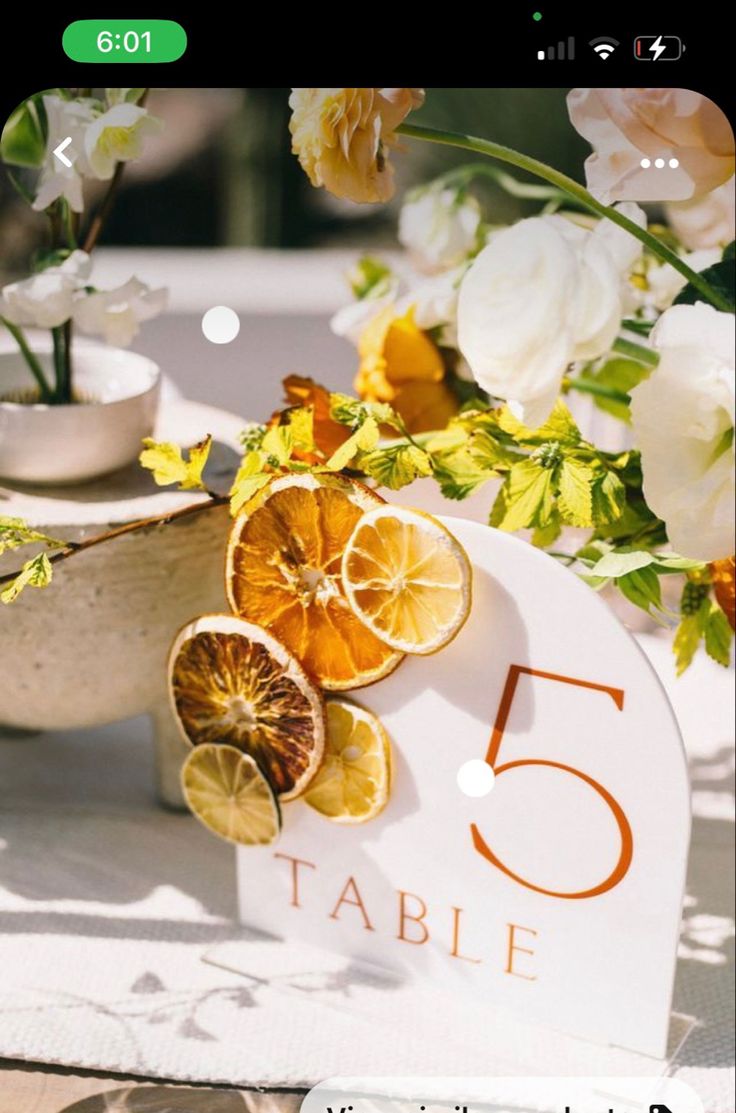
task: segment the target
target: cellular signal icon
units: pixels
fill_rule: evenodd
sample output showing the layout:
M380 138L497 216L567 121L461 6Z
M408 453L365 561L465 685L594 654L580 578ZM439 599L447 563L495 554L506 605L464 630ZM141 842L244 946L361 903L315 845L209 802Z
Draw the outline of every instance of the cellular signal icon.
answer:
M618 41L609 37L599 37L590 41L589 44L601 59L605 60L611 56L615 49L620 45Z
M546 48L546 50L541 49L537 51L537 60L574 60L575 56L575 38L571 36L565 41L560 41L556 46L552 45Z

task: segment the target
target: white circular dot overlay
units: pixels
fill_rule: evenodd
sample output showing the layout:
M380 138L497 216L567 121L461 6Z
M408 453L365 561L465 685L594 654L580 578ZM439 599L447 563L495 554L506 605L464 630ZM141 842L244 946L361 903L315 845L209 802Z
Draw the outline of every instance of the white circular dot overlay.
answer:
M640 164L641 167L645 169L649 168L651 165L650 159L646 158L642 158Z
M661 158L656 158L654 164L656 168L663 168L665 165L665 160Z
M679 160L676 158L671 158L669 161L669 167L673 169L675 169L679 167Z
M460 789L467 797L484 797L492 790L495 780L495 772L488 763L481 759L470 759L459 768L457 775L457 782Z
M220 305L208 309L203 316L201 325L203 333L206 339L215 344L226 344L232 342L237 336L240 330L240 322L237 313L229 307Z

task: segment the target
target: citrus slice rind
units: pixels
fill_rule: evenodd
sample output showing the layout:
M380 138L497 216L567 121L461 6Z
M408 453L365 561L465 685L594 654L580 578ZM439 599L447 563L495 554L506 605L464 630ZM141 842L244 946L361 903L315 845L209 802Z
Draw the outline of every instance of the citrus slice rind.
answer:
M391 783L391 750L388 736L377 717L363 708L345 700L333 699L327 703L327 737L323 762L304 797L305 802L313 809L336 823L347 824L363 823L377 816L383 809L388 801Z
M423 512L385 504L369 511L358 521L344 551L342 566L342 577L347 598L357 617L380 639L397 651L422 655L436 652L452 640L465 622L470 611L472 576L470 561L460 543L442 523Z
M234 522L229 539L226 566L226 592L234 613L269 630L290 650L319 685L329 691L341 691L370 684L390 674L403 657L374 635L358 618L346 599L341 576L342 553L357 522L366 511L384 504L381 498L362 484L342 476L302 474L277 477L253 497Z
M206 615L188 624L177 635L169 657L169 690L173 710L184 737L195 747L210 743L230 745L254 758L278 796L285 800L295 798L308 786L322 759L325 734L324 704L321 694L292 654L275 638L260 627L231 615Z
M277 840L281 827L281 817L277 799L267 780L252 757L231 746L222 744L203 744L194 748L188 756L181 771L182 790L188 806L196 818L210 831L229 842L243 846L268 845Z

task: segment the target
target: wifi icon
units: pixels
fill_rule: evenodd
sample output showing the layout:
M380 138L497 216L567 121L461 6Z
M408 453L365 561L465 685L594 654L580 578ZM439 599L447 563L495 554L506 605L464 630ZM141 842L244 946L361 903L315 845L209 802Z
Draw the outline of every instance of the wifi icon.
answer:
M609 37L599 37L590 41L589 44L600 58L604 60L610 57L616 48L620 45L618 41Z

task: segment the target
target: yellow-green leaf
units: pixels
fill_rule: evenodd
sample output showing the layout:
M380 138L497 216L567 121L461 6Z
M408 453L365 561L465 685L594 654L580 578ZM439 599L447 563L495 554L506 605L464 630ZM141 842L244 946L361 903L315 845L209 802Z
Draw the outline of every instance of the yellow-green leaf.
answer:
M236 475L230 491L230 511L233 516L268 482L271 477L269 473L264 472L265 457L262 452L254 450L246 454Z
M612 524L621 518L626 508L626 487L616 474L611 470L607 470L604 475L596 479L592 487L592 500L591 507L594 525L599 526Z
M0 594L0 600L4 604L12 603L26 587L44 588L51 582L53 571L51 563L45 552L37 555L25 563L17 576Z
M713 660L725 667L730 666L731 646L733 635L728 619L725 614L715 601L711 600L708 603L708 609L703 626L704 638L706 651Z
M553 491L553 469L543 467L531 458L513 466L503 489L503 512L499 522L493 522L502 530L511 532L533 526L542 527L549 523L554 506Z
M359 452L370 452L377 445L379 438L379 429L376 420L369 416L333 454L326 463L327 469L331 471L339 471L345 468Z
M695 614L684 617L678 626L675 633L672 647L675 655L677 676L680 676L689 667L700 642L701 632L699 616Z
M401 423L392 407L387 403L364 402L351 396L333 392L330 396L330 416L336 422L354 427L362 424L367 418L371 418L379 425L390 425L397 429L401 430Z
M289 412L289 428L291 432L294 449L309 453L313 452L315 447L314 436L314 409L310 406L297 408Z
M562 532L562 525L557 514L553 513L548 523L544 526L535 528L531 538L531 542L533 546L544 549L555 542Z
M293 430L288 426L277 426L268 430L263 439L261 447L273 467L284 467L290 459L293 443Z
M360 469L372 477L381 485L393 490L398 490L418 478L431 475L433 471L431 457L419 447L409 444L392 446L361 456Z
M559 398L552 412L543 425L536 429L525 427L511 412L508 407L503 407L497 418L499 426L519 443L531 445L540 445L549 441L555 441L569 445L577 445L581 440L581 434L567 406Z
M451 499L462 500L484 483L498 475L497 471L487 469L481 465L475 455L470 452L466 445L454 450L442 452L434 456L434 475L444 496Z
M0 553L16 549L26 544L39 543L44 544L50 548L62 548L66 545L65 541L50 537L29 526L21 519L0 515Z
M563 519L567 524L577 527L592 527L594 523L592 508L592 487L595 476L593 471L586 465L573 457L565 457L562 462L559 471L559 492L558 507Z
M212 437L208 434L204 439L189 450L188 459L185 459L179 446L170 442L156 442L149 437L144 440L145 449L140 453L139 461L142 466L152 471L155 483L160 486L176 484L183 490L196 489L204 489L202 474L210 452Z

